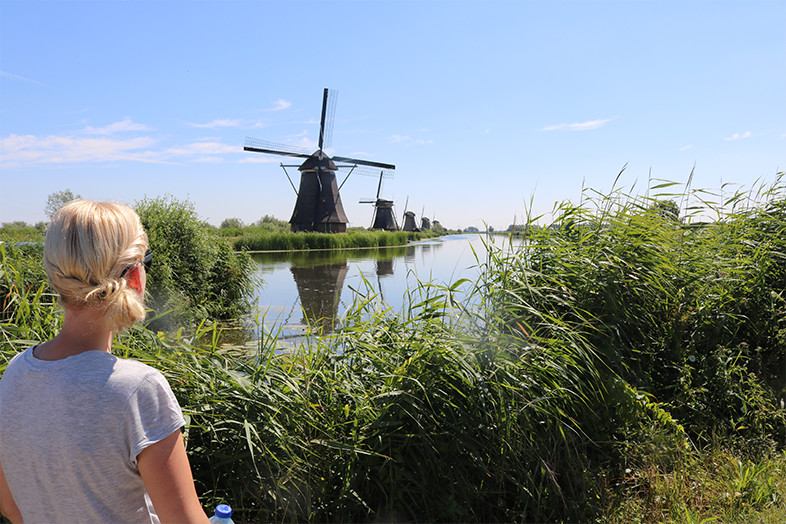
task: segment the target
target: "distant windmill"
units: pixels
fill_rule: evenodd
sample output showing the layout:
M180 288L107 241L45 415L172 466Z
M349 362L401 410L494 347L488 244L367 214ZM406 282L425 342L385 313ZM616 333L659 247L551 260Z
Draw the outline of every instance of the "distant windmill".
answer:
M407 210L408 204L408 196L405 203L404 211L405 210L402 221L403 222L401 230L408 231L419 232L420 230L417 226L415 220L415 213Z
M359 201L359 203L369 203L374 204L374 210L371 228L392 231L397 231L398 227L393 210L394 201L379 198L382 186L382 182L385 172L384 170L380 172L376 198L373 200L368 199Z
M431 223L429 218L424 214L425 209L425 205L422 209L421 216L421 227L420 225L421 230L429 230L431 227Z
M402 231L413 231L418 232L421 230L417 226L415 220L415 213L411 211L406 211L404 214L404 223L402 227Z
M329 147L332 132L332 125L336 96L335 91L324 88L318 150L310 154L303 149L247 138L244 148L245 151L287 156L307 159L297 168L301 173L299 188L295 190L297 198L293 214L289 221L293 231L345 232L348 222L339 193L340 188L336 181L336 173L340 167L352 168L346 178L358 166L368 166L391 171L395 170L395 165L337 156L329 157L322 149ZM282 162L281 166L289 178L286 167ZM339 167L335 162L347 164ZM290 177L290 184L295 188Z

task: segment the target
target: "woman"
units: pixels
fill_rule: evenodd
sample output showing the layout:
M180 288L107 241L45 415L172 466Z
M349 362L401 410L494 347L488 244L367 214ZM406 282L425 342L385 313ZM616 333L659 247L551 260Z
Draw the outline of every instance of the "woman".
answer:
M147 249L147 237L134 210L120 204L77 201L65 205L54 216L45 237L44 262L49 282L58 293L65 314L61 331L52 339L13 357L0 381L0 511L13 522L209 522L197 496L181 433L185 420L166 379L157 370L136 361L120 359L110 354L114 334L143 319L146 272L153 255Z

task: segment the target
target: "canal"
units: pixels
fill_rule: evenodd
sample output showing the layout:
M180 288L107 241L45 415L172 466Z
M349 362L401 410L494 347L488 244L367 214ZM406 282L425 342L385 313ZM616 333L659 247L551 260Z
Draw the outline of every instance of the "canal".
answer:
M279 339L296 338L304 333L309 322L327 332L333 328L336 318L341 316L353 301L357 291L376 294L396 312L404 305L407 290L422 281L448 285L462 278L474 280L479 276L478 263L485 261L487 236L474 234L448 236L416 242L405 246L375 249L328 251L254 253L253 258L256 263L256 276L260 282L255 299L259 309L260 321L268 331L280 331ZM494 243L509 242L506 237L496 237Z

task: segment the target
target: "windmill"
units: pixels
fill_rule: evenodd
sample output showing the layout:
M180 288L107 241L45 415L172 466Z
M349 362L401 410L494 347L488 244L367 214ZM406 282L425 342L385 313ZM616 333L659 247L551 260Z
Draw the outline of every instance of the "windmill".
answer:
M395 165L340 156L329 157L323 150L329 146L332 133L332 126L336 95L334 91L324 88L318 146L318 150L310 154L305 150L258 140L247 137L244 147L245 151L285 156L305 159L301 165L295 166L280 164L297 195L294 211L289 221L292 231L345 232L348 220L345 213L339 192L340 188L336 180L336 173L339 168L351 168L342 185L357 166L367 166L390 171L395 170ZM295 189L286 167L297 167L301 173L299 189Z
M403 217L403 221L402 230L404 231L419 232L420 230L417 226L415 220L415 213L407 210L408 202L408 197L405 204L405 211Z
M398 227L393 210L393 201L380 198L383 177L385 176L385 170L380 171L378 187L375 200L368 199L359 201L359 203L370 203L374 205L374 210L371 228L392 231L397 231Z
M431 229L431 222L429 218L424 214L425 209L424 205L421 212L421 224L420 229L423 230L427 230Z

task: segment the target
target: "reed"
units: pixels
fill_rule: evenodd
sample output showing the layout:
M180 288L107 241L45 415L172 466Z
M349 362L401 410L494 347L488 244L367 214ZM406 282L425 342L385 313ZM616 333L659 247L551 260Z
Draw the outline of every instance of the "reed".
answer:
M297 351L277 352L275 334L266 334L250 359L245 351L219 349L220 328L204 325L193 339L173 343L164 336L138 327L117 340L115 352L155 365L167 376L189 419L188 448L200 492L206 505L230 500L240 521L364 521L372 519L478 521L521 519L551 520L563 515L587 515L577 504L591 486L585 476L587 439L579 422L586 407L587 355L570 344L554 344L548 348L519 347L519 341L509 339L505 348L489 343L480 348L477 341L457 333L463 309L446 298L452 294L449 288L424 286L412 292L408 306L402 314L393 314L372 294L360 295L338 331L328 338L309 338ZM203 349L190 345L197 337L208 345Z
M4 370L7 363L13 354L33 344L53 337L60 325L60 315L55 296L48 286L42 263L42 246L37 244L24 244L0 243L0 347L2 351L2 360L0 360L0 371Z
M295 349L278 348L277 335L257 324L258 338L244 347L222 347L220 325L204 322L194 332L163 334L139 326L117 337L116 352L151 364L165 373L188 418L188 450L204 506L230 502L240 522L491 521L657 521L697 522L720 515L728 522L750 515L778 515L786 492L781 473L786 465L782 453L786 424L778 399L784 383L775 370L783 369L786 267L784 186L778 182L746 193L678 189L673 183L655 183L644 198L615 190L606 196L588 192L579 204L561 203L554 210L558 219L552 227L540 227L536 216L528 218L522 248L488 246L477 282L460 281L448 286L422 284L409 291L402 311L392 311L369 287L358 289L349 309L329 337L314 333ZM44 313L31 314L16 304L3 324L2 353L6 359L32 339L49 336L56 327L53 305L3 259L3 280L17 283L2 289L13 305L23 297ZM458 288L469 288L470 300L458 302Z
M292 233L288 232L257 233L252 231L235 239L233 243L235 249L239 251L294 251L327 250L393 246L402 246L411 241L432 236L429 232L421 233L398 231L393 232L379 231L352 230L345 234L332 234L305 232Z

